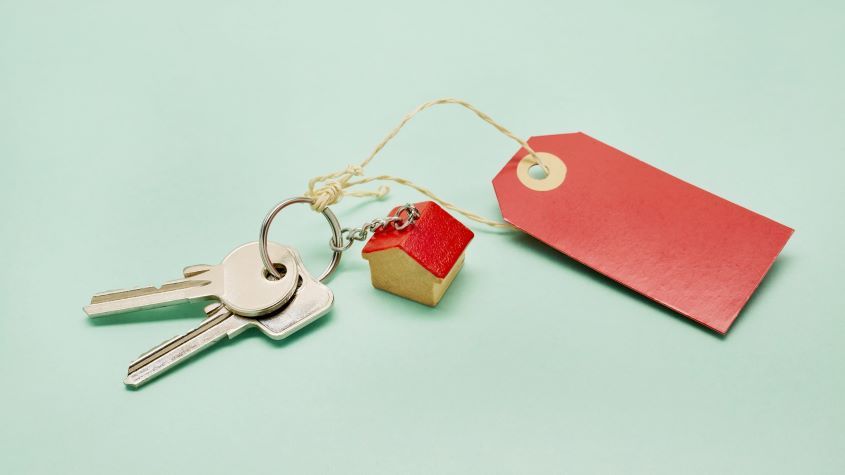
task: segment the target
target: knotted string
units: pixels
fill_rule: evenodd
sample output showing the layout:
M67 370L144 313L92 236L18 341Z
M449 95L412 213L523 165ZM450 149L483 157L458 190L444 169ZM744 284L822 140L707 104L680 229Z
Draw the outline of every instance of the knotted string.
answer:
M357 165L350 165L339 171L312 178L309 182L305 196L313 199L312 209L320 211L340 201L344 196L381 198L387 195L391 189L384 184L373 190L349 190L351 188L377 181L390 181L414 189L438 203L443 207L458 213L473 221L493 227L512 228L510 224L502 221L492 220L457 206L440 197L430 190L402 177L388 175L364 176L364 169L375 157L399 132L415 115L433 106L443 104L457 104L473 112L484 121L497 129L501 133L515 141L530 154L529 160L538 165L548 174L549 170L547 166L527 143L487 115L466 101L452 98L442 98L422 104L405 116L393 130L389 132L364 161Z

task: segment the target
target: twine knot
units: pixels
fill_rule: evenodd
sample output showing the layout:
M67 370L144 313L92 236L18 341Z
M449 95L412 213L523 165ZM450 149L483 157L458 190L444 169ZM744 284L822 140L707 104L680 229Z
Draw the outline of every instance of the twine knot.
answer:
M340 201L344 194L344 184L336 180L327 180L323 186L309 193L309 197L314 200L312 207L318 211L322 211L327 207Z
M315 178L309 181L309 188L305 195L313 200L312 208L316 211L321 212L326 208L340 201L345 195L360 196L374 196L381 198L389 192L389 188L385 186L381 186L377 191L361 192L347 192L346 189L359 183L354 182L350 183L351 178L363 176L363 166L359 165L351 164L341 171Z
M347 174L353 176L362 176L363 174L363 167L359 165L353 164L351 164L346 167L345 172Z

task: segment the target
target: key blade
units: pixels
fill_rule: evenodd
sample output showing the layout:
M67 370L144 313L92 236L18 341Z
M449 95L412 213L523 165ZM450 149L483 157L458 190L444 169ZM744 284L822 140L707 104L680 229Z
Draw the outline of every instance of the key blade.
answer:
M127 377L124 381L126 385L137 388L157 376L227 336L231 338L253 325L252 321L232 314L222 304L212 308L207 317L195 328L184 334L164 342L141 356L130 364Z
M180 280L164 284L158 288L154 286L112 291L102 293L94 295L91 300L91 304L96 304L150 295L195 287L200 287L210 284L210 281L204 280Z
M159 287L147 287L125 290L119 290L98 294L92 297L90 305L84 307L85 313L92 318L102 317L125 312L148 309L196 301L214 299L218 290L212 280L194 279L184 279L163 284Z

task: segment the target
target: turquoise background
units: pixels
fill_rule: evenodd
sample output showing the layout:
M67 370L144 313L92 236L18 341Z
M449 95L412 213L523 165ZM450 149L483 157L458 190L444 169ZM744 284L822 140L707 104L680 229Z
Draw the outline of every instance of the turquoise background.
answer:
M0 473L733 473L843 473L845 469L843 250L843 125L845 121L845 9L842 2L304 2L246 1L50 2L0 1L0 144L3 270L0 274L0 448ZM373 289L357 246L330 284L337 300L329 316L281 344L252 331L211 350L137 392L121 384L129 361L158 342L189 329L201 318L201 307L158 311L100 322L88 321L81 308L95 291L174 280L186 264L216 263L233 247L256 238L262 217L275 202L303 192L308 178L359 162L397 121L419 103L442 96L466 98L522 136L582 131L696 184L798 230L727 338L720 338L525 237L476 227L465 267L439 307L433 310ZM464 110L446 105L417 117L372 165L369 172L404 175L485 216L499 217L490 180L518 147ZM297 246L312 271L326 264L328 231L322 219L303 207L282 214L270 237ZM396 188L384 202L348 198L334 208L345 225L357 225L420 195Z

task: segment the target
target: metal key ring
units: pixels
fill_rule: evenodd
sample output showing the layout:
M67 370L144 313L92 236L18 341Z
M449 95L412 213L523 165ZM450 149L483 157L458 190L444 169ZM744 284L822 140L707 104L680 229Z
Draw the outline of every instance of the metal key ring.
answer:
M288 199L275 206L268 214L265 218L261 226L259 241L259 249L262 261L267 271L276 278L281 278L281 274L274 266L269 256L267 247L269 230L271 223L278 213L291 204L304 203L310 205L314 203L313 199L301 196ZM332 229L333 239L334 243L342 243L341 227L335 214L327 207L321 211ZM340 261L342 252L334 249L331 261L326 269L318 279L322 281L332 274L336 269Z

